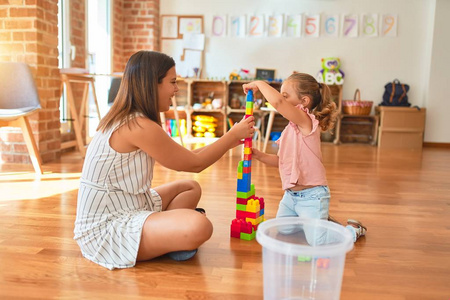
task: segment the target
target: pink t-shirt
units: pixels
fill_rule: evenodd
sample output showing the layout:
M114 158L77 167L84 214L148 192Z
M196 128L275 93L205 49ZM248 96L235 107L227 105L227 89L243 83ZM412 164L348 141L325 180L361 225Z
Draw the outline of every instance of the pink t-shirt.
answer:
M312 186L327 185L325 168L322 162L322 158L321 147L319 122L313 114L309 113L308 109L299 105L295 108L304 110L312 120L312 130L309 135L304 136L299 129L297 125L291 122L286 126L281 135L280 139L276 142L279 146L278 154L279 160L279 170L282 182L282 188L285 190L294 187L295 185Z

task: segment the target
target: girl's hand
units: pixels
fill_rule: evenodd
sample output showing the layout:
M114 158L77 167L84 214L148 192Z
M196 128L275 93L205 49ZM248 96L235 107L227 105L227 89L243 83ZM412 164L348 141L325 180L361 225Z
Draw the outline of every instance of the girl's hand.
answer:
M249 90L251 90L255 93L259 90L255 81L245 84L243 84L243 87L242 85L245 94L247 94Z
M255 148L252 148L252 159L260 160L264 153Z
M236 146L240 144L241 144L241 140L247 138L252 138L254 134L255 131L254 126L255 124L253 115L245 119L244 117L240 122L237 123L230 129L229 134L233 135L236 139L237 143L238 142Z

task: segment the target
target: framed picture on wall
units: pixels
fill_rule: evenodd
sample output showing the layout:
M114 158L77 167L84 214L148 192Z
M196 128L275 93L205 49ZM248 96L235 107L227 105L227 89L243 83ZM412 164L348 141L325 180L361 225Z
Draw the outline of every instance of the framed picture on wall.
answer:
M203 33L203 16L178 16L179 28L178 32L179 34L179 38L183 38L183 34L189 33L190 34L199 34Z
M275 80L275 69L265 69L257 68L256 71L256 79L271 81Z
M168 39L177 39L179 35L178 32L178 16L174 15L162 15L161 18L161 38Z

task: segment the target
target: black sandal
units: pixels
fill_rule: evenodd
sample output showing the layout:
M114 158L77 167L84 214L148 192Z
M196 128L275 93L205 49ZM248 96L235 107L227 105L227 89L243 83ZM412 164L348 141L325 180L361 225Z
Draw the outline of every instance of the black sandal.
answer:
M196 208L194 209L202 214L206 214L206 213L205 209L201 208Z

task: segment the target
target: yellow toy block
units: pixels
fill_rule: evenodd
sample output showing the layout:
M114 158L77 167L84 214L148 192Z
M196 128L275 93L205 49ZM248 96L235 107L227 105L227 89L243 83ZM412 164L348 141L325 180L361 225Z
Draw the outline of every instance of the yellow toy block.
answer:
M250 148L244 148L244 154L251 154L252 153L252 149Z
M250 218L245 218L245 221L248 222L249 222L253 225L257 225L258 224L256 219Z
M247 203L247 211L250 212L256 213L256 212L260 211L260 205L259 200L250 199Z

